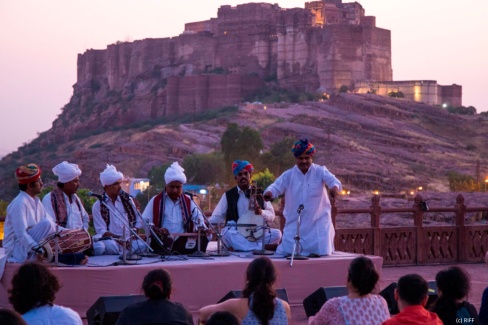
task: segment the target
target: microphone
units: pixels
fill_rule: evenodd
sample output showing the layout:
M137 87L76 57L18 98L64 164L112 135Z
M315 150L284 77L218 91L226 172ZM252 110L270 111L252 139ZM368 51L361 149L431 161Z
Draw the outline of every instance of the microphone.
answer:
M91 196L95 197L102 201L102 195L94 193L91 191L90 192L89 190L88 195Z
M302 204L300 204L298 208L297 213L298 211L299 215L304 208L304 205Z

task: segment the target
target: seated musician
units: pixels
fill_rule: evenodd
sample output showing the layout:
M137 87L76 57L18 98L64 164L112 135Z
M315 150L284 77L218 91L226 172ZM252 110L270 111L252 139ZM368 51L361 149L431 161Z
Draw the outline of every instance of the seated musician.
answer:
M0 261L0 280L3 273L3 259L13 262L21 263L30 260L35 260L37 256L43 256L45 252L40 244L41 241L49 235L55 232L55 226L51 219L47 214L40 200L37 196L41 191L43 184L41 177L41 169L35 164L29 164L16 169L15 176L19 186L20 192L14 200L8 205L4 227L4 235L3 246L5 249L5 255Z
M147 222L152 223L154 232L158 235L165 245L165 250L170 250L173 240L177 240L177 236L173 236L170 234L197 232L201 227L207 235L209 231L204 222L204 219L196 204L189 196L184 194L182 185L186 183L186 176L183 168L179 166L178 162L174 162L166 171L164 177L166 184L164 190L149 201L143 213L143 217ZM152 238L151 243L151 247L157 251L163 250L158 245L157 240ZM196 240L196 237L191 237L187 240Z
M232 169L237 185L226 192L222 197L209 219L209 223L226 223L226 227L222 231L222 240L227 247L237 251L249 251L263 249L262 244L262 240L251 240L243 235L238 231L239 219L243 217L249 209L250 201L251 179L253 170L253 166L247 161L235 160L232 165ZM262 216L267 223L271 223L275 218L275 213L272 204L263 200L262 196L256 196L258 204L255 205L254 215ZM280 242L281 236L280 230L272 228L264 231L265 239L265 245L276 245ZM261 222L255 226L262 226L262 220Z
M118 171L114 165L107 165L106 169L100 173L100 180L103 186L104 191L101 196L101 199L94 203L92 208L92 212L95 230L97 235L93 237L99 239L104 245L104 254L109 255L116 255L123 253L123 245L129 244L125 241L134 236L129 227L136 232L142 227L142 221L138 216L138 212L132 199L129 195L121 189L121 184L124 177L122 173ZM132 248L132 252L138 254L146 252L147 248L144 242L140 239L136 239L132 238L131 242Z
M43 198L42 202L48 214L54 218L54 222L63 229L83 229L88 232L89 216L84 207L81 200L76 193L80 186L80 176L82 172L76 163L74 164L64 161L52 169L53 173L58 177L57 187ZM99 242L93 243L94 255L99 255L103 254L104 248L104 244Z

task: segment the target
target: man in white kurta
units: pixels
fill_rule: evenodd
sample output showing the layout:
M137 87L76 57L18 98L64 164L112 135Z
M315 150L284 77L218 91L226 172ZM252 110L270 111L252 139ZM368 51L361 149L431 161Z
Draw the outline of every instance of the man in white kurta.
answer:
M209 223L225 223L226 226L222 229L222 240L227 247L237 251L250 251L264 249L262 246L262 239L251 236L252 241L245 237L242 233L238 231L237 224L240 223L249 224L249 221L242 222L244 220L251 219L256 221L256 226L261 227L264 219L266 223L272 223L275 218L275 213L271 202L260 202L264 205L262 209L259 204L255 204L255 210L249 211L250 202L249 193L245 193L250 190L253 167L248 161L242 160L235 160L232 165L232 169L237 185L237 186L224 193L209 219ZM278 244L281 238L281 233L279 229L271 228L262 233L265 237L265 244L274 245ZM229 207L228 197L232 201ZM246 235L250 235L247 231Z
M202 228L205 232L208 232L202 214L194 201L189 196L184 194L182 185L186 183L186 176L182 167L175 161L166 171L164 177L166 185L163 192L153 197L148 203L144 211L142 216L148 223L153 225L152 228L157 235L170 235L174 241L179 237L171 234L193 232L197 232L198 228ZM189 227L191 220L194 227ZM159 249L153 242L153 247ZM171 249L170 246L165 248ZM193 241L193 238L188 239Z
M88 232L89 216L76 192L77 192L80 186L80 176L82 173L78 165L63 161L52 169L53 173L58 177L57 187L43 198L42 202L47 212L53 219L52 221L58 225L60 230L67 229L83 229ZM104 253L105 245L99 242L93 242L93 255L100 255Z
M4 237L3 246L5 249L5 258L10 262L24 262L28 260L35 260L36 253L43 255L43 250L40 244L42 240L55 231L55 226L47 215L45 210L40 200L36 195L40 193L43 184L41 178L41 170L37 165L33 164L19 167L16 171L16 178L19 184L20 193L17 196L8 206L4 227ZM0 275L4 269L0 266Z
M117 171L114 165L107 165L106 169L100 174L100 179L104 189L101 199L94 203L92 207L92 214L94 223L94 227L97 235L93 237L99 239L112 238L112 239L100 241L105 245L104 254L111 255L123 253L123 247L116 239L124 240L130 238L131 234L129 227L139 229L142 227L142 221L130 196L121 190L121 183L123 179L123 174ZM134 253L144 253L148 248L142 240L136 239L132 241L132 249Z
M308 256L317 256L330 255L334 250L334 240L335 232L331 218L331 206L325 184L330 190L330 194L334 196L342 189L340 181L323 166L312 163L312 157L315 152L315 147L305 139L296 142L292 150L296 159L296 165L282 174L278 179L265 190L264 196L267 200L284 194L285 200L285 207L283 213L286 220L282 241L277 250L277 254L287 255L292 254L295 240L294 238L297 232L298 212L300 205L304 205L301 211L300 244L294 254L300 254Z

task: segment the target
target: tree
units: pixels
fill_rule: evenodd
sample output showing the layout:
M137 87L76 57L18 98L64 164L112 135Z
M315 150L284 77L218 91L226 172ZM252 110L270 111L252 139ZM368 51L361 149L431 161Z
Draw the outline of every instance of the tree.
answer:
M295 159L292 153L291 149L295 141L294 137L286 137L281 140L274 143L271 147L270 151L262 155L262 161L270 170L274 175L279 175L291 167L295 164Z
M185 157L182 164L189 183L204 184L213 184L225 180L224 176L222 172L224 169L224 163L221 154L215 152L208 154L193 154Z
M275 181L276 177L270 172L268 168L267 167L264 171L253 175L252 179L257 182L258 186L259 188L260 186L263 190L265 189L271 184Z
M226 175L231 175L231 166L233 161L238 160L249 160L251 163L258 158L263 147L263 143L259 132L249 127L240 128L236 123L229 123L226 130L222 136L221 141L221 149L223 154L226 173Z

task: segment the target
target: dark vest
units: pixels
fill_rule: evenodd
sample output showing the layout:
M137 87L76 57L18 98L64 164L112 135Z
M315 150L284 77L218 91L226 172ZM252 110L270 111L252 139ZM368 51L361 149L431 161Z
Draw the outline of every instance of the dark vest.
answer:
M237 186L233 188L232 188L225 193L228 205L226 213L226 222L231 221L235 221L236 223L239 218L237 204L239 197L238 187ZM264 208L264 200L262 196L257 196L257 199L258 203L263 210Z

